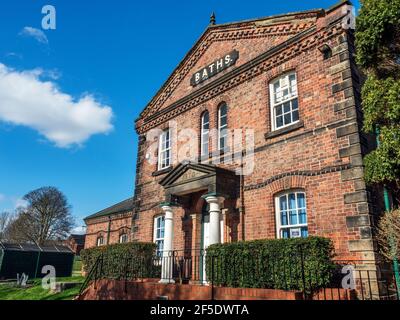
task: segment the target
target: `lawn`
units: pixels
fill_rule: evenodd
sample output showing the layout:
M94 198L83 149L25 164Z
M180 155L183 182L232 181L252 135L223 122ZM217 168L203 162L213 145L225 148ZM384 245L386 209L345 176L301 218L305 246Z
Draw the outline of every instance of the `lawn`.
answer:
M27 284L30 287L24 288L16 287L15 283L6 283L0 284L0 300L72 300L79 292L80 288L79 284L78 286L64 291L60 293L53 293L49 290L42 288L41 283L41 279L36 279ZM81 276L75 276L67 278L57 278L57 282L83 282L84 278Z
M73 265L73 269L72 276L79 276L81 275L82 265L82 261L80 257L81 256L75 256Z

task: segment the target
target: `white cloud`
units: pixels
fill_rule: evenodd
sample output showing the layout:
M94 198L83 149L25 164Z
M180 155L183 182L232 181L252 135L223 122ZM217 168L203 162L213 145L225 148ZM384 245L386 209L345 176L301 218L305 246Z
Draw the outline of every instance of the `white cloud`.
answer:
M48 44L48 39L44 32L42 30L27 26L23 28L19 34L20 35L25 36L32 37L36 40L41 43Z
M79 226L81 227L77 227L71 230L71 234L76 235L81 235L86 234L86 227L84 226Z
M27 201L21 198L17 198L14 203L14 205L15 209L23 207L27 207L28 203Z
M68 147L82 144L95 134L104 134L110 132L113 128L111 122L113 115L111 108L96 101L92 95L86 93L78 99L60 91L56 84L51 81L45 81L39 78L45 75L44 71L40 69L25 71L16 71L0 63L0 121L32 128L60 147Z

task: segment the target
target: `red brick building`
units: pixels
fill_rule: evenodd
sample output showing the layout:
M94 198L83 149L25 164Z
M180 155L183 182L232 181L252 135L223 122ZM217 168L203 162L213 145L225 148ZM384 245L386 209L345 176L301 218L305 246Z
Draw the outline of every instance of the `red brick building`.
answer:
M348 2L344 1L326 10L321 9L217 25L213 16L211 23L146 107L135 122L139 140L134 198L87 218L88 232L85 246L119 242L122 234L127 233L130 241L155 241L160 250L193 250L206 248L210 244L218 242L315 235L332 238L338 259L373 260L377 257L373 231L375 218L380 209L380 197L366 188L363 178L362 158L374 146L371 138L362 133L362 116L360 104L360 84L362 80L354 61L354 36L347 24Z
M80 255L80 251L85 248L85 237L87 237L83 234L72 234L67 238L66 242L65 240L67 246L76 254L74 255Z
M85 242L85 248L116 243L121 243L130 241L131 237L131 227L133 204L133 198L130 198L85 218L84 220L87 226Z

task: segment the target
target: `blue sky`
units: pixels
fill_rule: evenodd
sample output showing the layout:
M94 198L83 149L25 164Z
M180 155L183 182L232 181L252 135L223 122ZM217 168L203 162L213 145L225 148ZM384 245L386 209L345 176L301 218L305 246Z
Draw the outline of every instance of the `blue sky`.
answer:
M28 1L24 0L2 0L0 6L0 74L18 82L13 88L9 81L2 84L5 91L0 101L0 211L14 209L24 194L42 186L56 186L66 195L72 207L78 226L83 224L82 218L133 195L137 140L133 125L134 120L208 25L210 12L216 11L217 23L221 23L315 8L327 8L336 3L334 0L304 1L251 1L233 0L227 1L205 0L191 1L65 0ZM56 30L41 30L42 8L46 3L56 7ZM81 118L64 110L68 107L86 108ZM55 100L60 102L47 120L48 111L44 109L53 105ZM29 87L32 91L13 94L22 87ZM15 104L7 104L4 100L10 96ZM44 96L34 94L35 90L41 90ZM33 27L44 33L36 34ZM54 101L40 102L54 97Z

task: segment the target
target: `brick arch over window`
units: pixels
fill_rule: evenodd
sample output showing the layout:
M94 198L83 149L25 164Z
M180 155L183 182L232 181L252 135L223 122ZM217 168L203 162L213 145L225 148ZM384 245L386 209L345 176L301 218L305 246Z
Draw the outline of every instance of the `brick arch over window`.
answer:
M213 104L218 108L221 104L226 103L224 104L230 105L231 100L229 96L227 95L221 95L219 96L218 97Z
M274 197L277 193L292 189L305 189L307 180L307 176L297 175L293 175L291 176L287 176L274 181L267 186L268 190L271 195L271 197Z
M277 68L273 68L269 70L266 73L266 81L265 83L267 89L270 83L270 82L284 74L291 72L295 72L297 73L298 62L294 61L289 61L282 65Z
M120 236L124 234L128 234L128 236L130 232L130 228L128 227L124 227L126 226L122 227L118 230L118 235Z
M103 230L99 230L101 231L96 232L96 238L100 237L101 236L106 237L107 233L107 232Z

